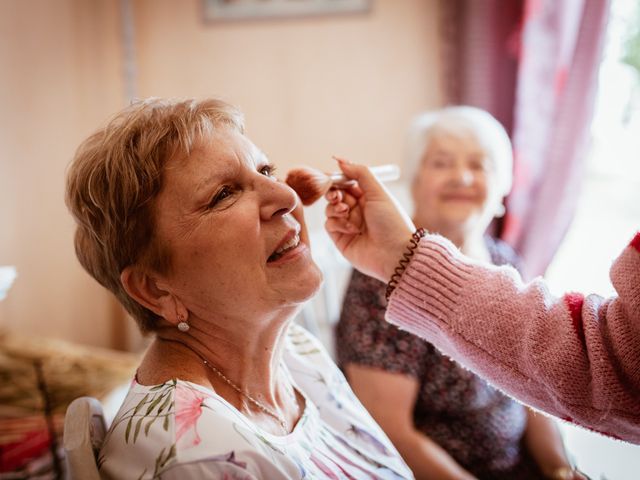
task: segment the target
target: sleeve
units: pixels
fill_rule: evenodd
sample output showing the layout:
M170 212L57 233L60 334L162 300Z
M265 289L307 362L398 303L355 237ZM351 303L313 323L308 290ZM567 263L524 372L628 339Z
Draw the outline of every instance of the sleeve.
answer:
M424 237L392 296L386 318L401 328L427 339L446 354L453 357L509 394L536 408L608 435L640 444L640 295L640 232L612 265L611 277L618 296L607 299L594 295L567 294L559 298L552 296L540 278L525 285L513 268L481 265L462 256L449 241L434 235Z
M390 372L409 375L419 380L424 374L425 363L424 358L429 348L434 349L421 339L384 321L386 307L385 294L385 284L354 270L346 292L339 322L336 331L336 351L339 365L343 366L350 363L377 368Z

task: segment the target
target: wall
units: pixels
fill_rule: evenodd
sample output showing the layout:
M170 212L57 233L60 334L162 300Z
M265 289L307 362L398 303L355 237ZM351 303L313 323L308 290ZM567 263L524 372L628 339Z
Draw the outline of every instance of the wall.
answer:
M369 14L280 20L204 23L200 0L133 0L138 96L218 96L240 106L246 114L248 134L280 168L280 174L298 162L331 169L330 155L336 154L373 164L399 160L406 126L414 113L441 104L437 30L437 0L376 0ZM64 171L79 142L124 104L120 34L119 2L106 0L76 0L38 1L3 0L0 4L0 206L0 264L17 265L19 276L7 299L0 303L0 326L102 346L124 347L122 316L115 302L78 265L72 249L72 222L63 203Z
M332 166L330 155L337 154L374 164L396 160L401 149L408 120L415 113L426 107L438 105L441 101L437 29L437 0L375 0L371 13L298 19L204 23L199 0L185 2L185 8L177 9L173 0L143 0L136 3L137 42L139 58L139 91L142 96L218 96L240 106L246 114L248 133L276 164L286 167L298 163L306 163L318 166Z
M52 336L99 345L107 345L111 336L113 302L110 296L83 272L75 258L72 246L72 221L64 205L64 172L76 146L107 115L122 105L119 67L118 20L117 3L107 0L87 2L82 0L31 1L2 0L0 7L0 264L16 265L19 275L7 298L0 305L0 326L32 334Z

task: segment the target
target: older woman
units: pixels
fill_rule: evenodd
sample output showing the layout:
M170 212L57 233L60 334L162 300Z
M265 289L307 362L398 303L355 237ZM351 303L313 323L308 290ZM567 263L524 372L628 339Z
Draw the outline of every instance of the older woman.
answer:
M386 307L384 283L354 271L347 291L337 332L337 354L354 391L386 432L418 478L516 478L520 479L550 477L570 467L559 435L552 421L529 410L510 399L470 372L439 353L433 345L384 321ZM412 181L415 225L445 236L470 257L500 265L517 263L517 257L506 244L484 234L493 217L504 212L503 197L510 191L512 163L510 140L502 127L489 113L470 107L450 107L440 111L427 113L417 118L410 130L408 161L405 169Z
M322 276L310 256L308 236L298 198L290 188L275 178L273 164L244 134L241 114L228 104L214 100L167 101L152 99L133 104L82 144L68 173L67 203L77 222L75 245L79 261L94 278L116 295L144 331L154 335L124 402L109 431L98 460L103 478L226 478L249 479L342 478L406 478L412 476L390 442L353 395L342 376L316 339L290 321L301 305L317 291Z

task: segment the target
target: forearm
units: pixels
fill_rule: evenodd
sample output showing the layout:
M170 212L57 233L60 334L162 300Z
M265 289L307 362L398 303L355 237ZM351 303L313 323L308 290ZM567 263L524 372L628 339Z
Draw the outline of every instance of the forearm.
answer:
M414 430L397 433L390 432L389 436L403 458L413 472L416 480L438 479L449 480L473 479L474 477L457 463L443 448L421 432Z
M562 438L555 422L542 414L528 408L528 416L527 427L525 433L525 441L527 448L544 474L548 477L552 477L555 472L564 467L567 468L571 467L571 463L568 459Z
M406 330L425 338L441 350L518 399L539 409L614 436L619 435L626 440L640 443L640 406L637 401L637 393L640 388L640 345L637 341L640 336L640 256L636 250L627 247L612 269L612 277L620 297L605 300L596 296L554 298L540 279L525 286L514 270L480 265L465 258L451 244L440 237L430 236L423 239L390 299L386 319Z

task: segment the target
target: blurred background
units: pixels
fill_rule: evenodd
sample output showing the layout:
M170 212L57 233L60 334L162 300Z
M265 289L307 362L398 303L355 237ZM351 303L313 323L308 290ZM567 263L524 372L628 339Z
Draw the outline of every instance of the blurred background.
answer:
M392 162L402 164L407 126L416 113L450 104L470 104L489 110L511 133L516 157L514 189L507 202L507 214L494 230L523 256L529 277L544 274L557 294L569 290L611 294L607 268L640 225L640 87L640 9L634 0L0 0L0 267L0 282L18 275L0 306L0 372L11 381L9 357L33 358L29 343L10 343L8 338L54 339L78 350L79 358L139 351L145 344L115 299L80 269L73 250L73 222L63 203L65 171L79 143L132 99L147 97L218 97L238 106L246 115L247 133L277 166L282 177L293 166L302 164L333 170L332 154L373 165ZM331 338L349 268L332 247L322 229L322 204L308 209L316 257L327 277L323 291L301 314L301 320L332 349ZM640 468L640 448L567 427L564 434L579 466L595 478L635 479ZM402 202L408 202L407 184L404 179L391 186ZM0 390L0 402L8 403L9 393Z

